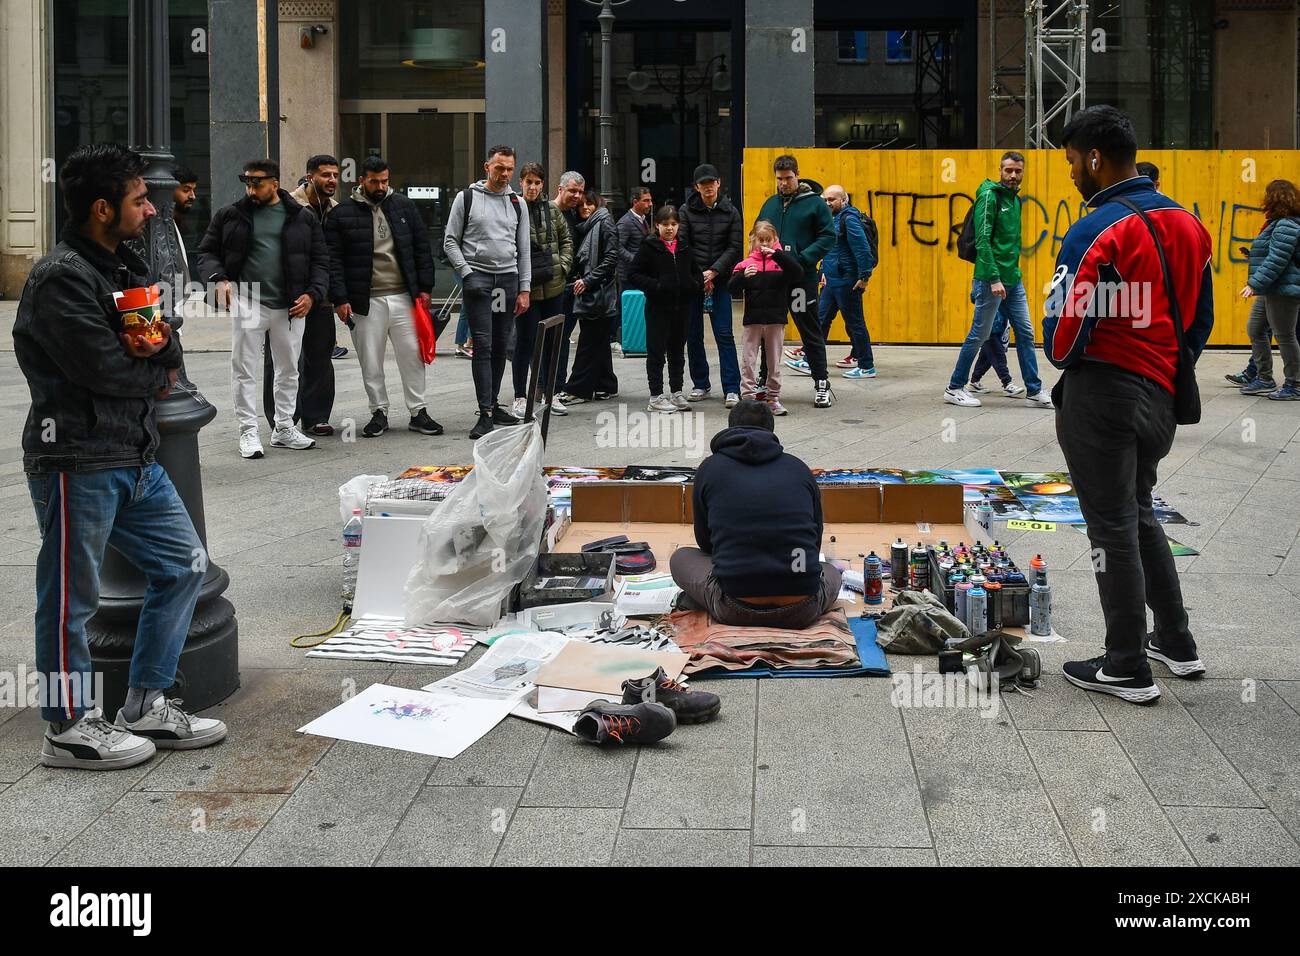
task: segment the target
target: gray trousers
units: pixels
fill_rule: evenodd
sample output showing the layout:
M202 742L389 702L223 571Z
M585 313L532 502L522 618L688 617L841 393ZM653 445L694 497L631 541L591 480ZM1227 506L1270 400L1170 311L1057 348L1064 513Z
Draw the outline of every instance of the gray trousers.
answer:
M1247 331L1252 347L1252 357L1257 369L1257 377L1267 381L1273 378L1270 332L1278 345L1286 381L1293 382L1300 380L1300 343L1297 339L1297 317L1300 312L1300 298L1284 296L1266 295L1255 297L1247 323Z
M732 626L772 627L786 629L801 629L809 626L836 605L841 587L841 571L828 563L822 563L822 579L820 591L797 603L781 606L761 606L744 603L725 594L714 575L712 557L697 548L683 546L672 553L669 566L673 578L691 601L679 603L683 609L706 610L715 622Z

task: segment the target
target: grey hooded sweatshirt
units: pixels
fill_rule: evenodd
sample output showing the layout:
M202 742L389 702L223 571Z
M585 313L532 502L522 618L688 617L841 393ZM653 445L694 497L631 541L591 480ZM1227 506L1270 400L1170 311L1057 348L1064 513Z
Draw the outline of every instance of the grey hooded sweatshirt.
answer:
M464 279L475 271L497 274L518 272L518 291L530 291L531 282L530 223L526 201L509 186L498 194L488 190L484 179L469 186L474 192L469 222L464 221L464 192L457 195L450 209L444 235L444 251L456 272ZM517 196L519 209L517 218L511 197Z

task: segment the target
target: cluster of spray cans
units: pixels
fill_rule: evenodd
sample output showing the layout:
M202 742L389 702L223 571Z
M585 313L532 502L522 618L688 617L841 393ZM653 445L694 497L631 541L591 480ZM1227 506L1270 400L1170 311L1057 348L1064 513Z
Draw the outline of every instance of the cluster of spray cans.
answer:
M963 541L953 547L942 541L933 551L933 574L941 578L944 586L939 592L949 599L954 614L967 625L972 634L979 635L1008 626L1021 626L1032 623L1034 591L1026 575L996 540L991 547L976 543L968 546ZM1032 561L1034 574L1041 568L1044 588L1046 588L1046 565L1039 556ZM1050 619L1050 589L1048 589L1046 607Z

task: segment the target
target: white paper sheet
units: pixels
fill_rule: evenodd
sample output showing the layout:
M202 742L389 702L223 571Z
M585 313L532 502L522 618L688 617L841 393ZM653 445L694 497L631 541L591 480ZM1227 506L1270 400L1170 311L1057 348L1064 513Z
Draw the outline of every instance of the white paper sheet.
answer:
M615 605L621 613L629 617L644 616L656 616L668 613L671 609L673 600L682 590L672 579L671 574L666 572L641 575L630 575L621 577L616 594Z
M405 583L417 559L419 534L425 519L416 517L374 515L364 518L362 547L352 616L377 615L405 619Z
M544 632L506 634L500 637L474 665L426 686L423 690L466 698L507 701L513 702L532 691L538 670L546 662L554 658L569 640L562 635Z
M520 699L514 706L510 715L532 722L557 728L571 734L577 719L580 714L579 710L548 713L541 713L536 708L536 696L531 694Z
M436 694L375 683L337 707L300 728L299 732L368 744L445 758L454 758L489 731L511 711L515 701L476 699L448 694Z
M540 686L536 688L536 709L541 715L552 716L557 713L578 713L589 704L600 699L615 704L622 704L622 694L616 694L582 691L552 687Z

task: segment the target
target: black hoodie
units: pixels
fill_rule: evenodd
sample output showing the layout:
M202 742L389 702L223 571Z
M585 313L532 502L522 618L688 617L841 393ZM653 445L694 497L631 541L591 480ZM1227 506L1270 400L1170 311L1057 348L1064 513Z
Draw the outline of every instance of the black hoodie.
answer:
M713 558L714 574L725 593L735 598L816 594L821 586L820 547L823 525L819 490L806 463L784 451L774 433L762 427L728 427L713 438L710 449L715 453L701 463L695 477L693 493L695 536L699 548Z

